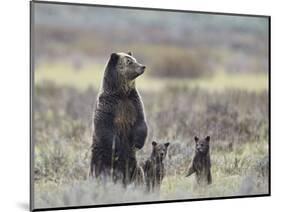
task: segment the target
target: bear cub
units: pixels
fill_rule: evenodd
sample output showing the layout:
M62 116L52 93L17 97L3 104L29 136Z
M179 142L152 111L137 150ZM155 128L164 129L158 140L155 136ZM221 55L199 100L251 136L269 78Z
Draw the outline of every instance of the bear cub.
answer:
M209 150L210 144L210 135L203 139L199 139L196 135L194 138L195 142L195 154L191 163L188 169L188 172L186 176L187 177L195 173L196 177L197 184L199 185L203 185L211 184L212 182L211 169L211 162Z
M146 190L149 192L155 192L153 191L159 192L160 190L161 183L165 175L165 170L164 163L163 163L167 153L168 147L171 143L160 144L154 141L152 143L152 152L150 158L145 162L144 167L144 174L145 178Z

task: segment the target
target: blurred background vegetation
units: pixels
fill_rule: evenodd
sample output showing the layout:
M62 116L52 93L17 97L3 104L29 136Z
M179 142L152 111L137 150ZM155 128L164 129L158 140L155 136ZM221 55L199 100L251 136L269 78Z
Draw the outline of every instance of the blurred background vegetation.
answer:
M49 207L143 201L169 199L192 198L260 194L268 192L268 22L267 18L217 15L193 13L158 12L146 10L43 4L35 3L34 54L35 69L34 73L35 83L34 94L35 200L36 207ZM89 162L89 147L91 143L91 121L93 108L107 60L112 52L125 52L132 51L137 60L146 65L147 70L136 82L144 103L149 131L145 147L138 154L139 163L143 162L150 154L152 139L162 142L171 142L168 157L166 161L167 175L163 183L160 196L146 195L133 189L125 191L112 185L110 194L94 183L87 181ZM199 189L194 186L193 179L184 177L188 165L192 157L194 144L193 135L202 136L211 135L211 154L214 183L206 189ZM120 192L125 194L120 198Z
M214 83L228 85L224 81L241 74L241 79L246 78L245 82L229 86L249 86L249 89L254 89L251 78L263 79L265 83L254 83L258 89L267 87L266 80L268 69L268 24L266 18L230 16L190 13L158 12L143 10L114 9L110 8L54 5L48 4L43 5L37 4L35 11L35 55L36 71L43 72L35 75L36 82L45 79L53 80L59 83L67 83L79 87L98 86L105 63L112 52L132 51L138 60L147 65L148 69L145 77L150 78L155 77L159 85L159 79L167 78L186 79L202 78L213 79L220 73L220 79ZM222 79L221 72L225 72ZM140 84L145 83L144 79Z

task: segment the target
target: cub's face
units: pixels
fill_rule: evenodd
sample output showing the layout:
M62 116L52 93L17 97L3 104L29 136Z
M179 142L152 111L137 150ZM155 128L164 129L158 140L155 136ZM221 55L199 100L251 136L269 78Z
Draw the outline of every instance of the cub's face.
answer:
M196 136L194 138L195 142L195 146L196 152L203 154L204 154L208 153L209 149L210 136L205 137L207 138L201 139Z
M117 68L119 75L120 76L124 78L126 80L132 81L133 80L139 76L144 73L145 67L145 66L137 62L137 61L132 55L132 53L128 52L130 53L112 53L114 54L118 57Z
M168 147L170 143L160 144L154 141L152 143L153 149L153 153L152 151L153 158L154 156L157 160L162 161L165 159L167 152Z

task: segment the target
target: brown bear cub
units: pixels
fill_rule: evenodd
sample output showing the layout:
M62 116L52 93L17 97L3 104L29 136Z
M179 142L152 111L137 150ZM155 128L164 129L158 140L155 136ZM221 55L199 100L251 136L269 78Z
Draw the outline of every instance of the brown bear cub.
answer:
M152 144L153 149L150 158L145 162L144 166L144 170L146 189L149 193L150 191L155 192L153 191L159 192L160 190L161 183L165 175L165 169L164 164L163 162L166 156L168 147L170 143L160 144L156 143L158 142L153 141Z
M196 180L199 185L205 185L210 184L212 183L211 168L211 162L210 158L209 149L210 135L203 139L199 139L196 135L194 139L195 141L195 154L191 163L188 169L188 172L186 176L187 177L194 173L196 174Z

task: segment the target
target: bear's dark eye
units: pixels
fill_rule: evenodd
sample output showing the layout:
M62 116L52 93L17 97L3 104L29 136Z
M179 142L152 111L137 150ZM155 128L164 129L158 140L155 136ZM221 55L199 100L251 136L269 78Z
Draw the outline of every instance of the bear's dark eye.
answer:
M127 63L130 65L133 63L132 60L128 60Z

